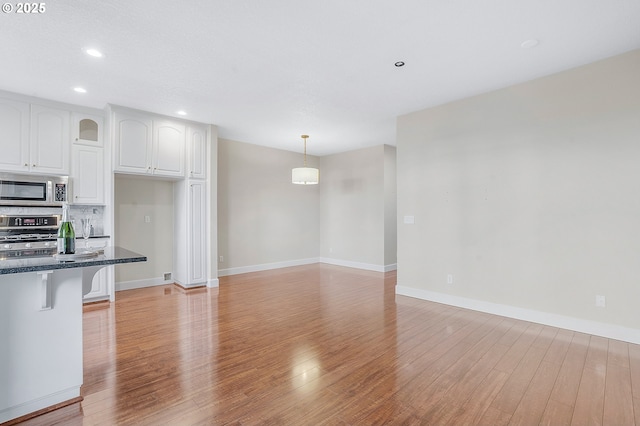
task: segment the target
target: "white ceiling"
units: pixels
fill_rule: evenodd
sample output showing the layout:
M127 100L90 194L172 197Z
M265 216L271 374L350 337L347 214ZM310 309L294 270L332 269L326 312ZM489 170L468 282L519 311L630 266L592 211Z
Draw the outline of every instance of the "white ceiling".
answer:
M399 115L539 77L640 48L640 0L220 0L198 1L154 0L46 1L43 15L4 13L0 16L0 89L101 109L109 103L175 116L177 110L186 110L189 119L218 125L220 137L294 151L302 151L301 133L309 133L308 153L322 155L381 144L395 144L395 118ZM84 48L98 47L105 55L101 60L85 55ZM520 43L531 38L539 40L538 47L523 50ZM82 85L88 93L78 95L72 88ZM407 63L402 69L393 66L399 59Z

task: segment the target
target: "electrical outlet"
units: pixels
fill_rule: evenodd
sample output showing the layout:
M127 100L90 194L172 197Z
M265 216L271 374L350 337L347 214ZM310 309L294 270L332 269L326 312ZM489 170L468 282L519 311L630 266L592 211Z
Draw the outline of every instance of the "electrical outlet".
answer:
M150 223L151 221L151 219L149 215L145 215L144 218L144 222L146 223Z
M171 280L172 274L169 272L166 273L165 272L163 276L165 281L167 281Z
M602 308L606 307L606 299L604 295L596 295L595 299L595 303L596 307L602 307Z
M447 277L447 284L453 284L453 276L452 274L448 274Z
M222 263L224 262L224 258L221 254L219 257L219 262Z

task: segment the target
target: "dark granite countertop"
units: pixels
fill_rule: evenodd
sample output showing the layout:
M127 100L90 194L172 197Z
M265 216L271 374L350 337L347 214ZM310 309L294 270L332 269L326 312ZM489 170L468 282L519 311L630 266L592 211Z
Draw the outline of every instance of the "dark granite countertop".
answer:
M61 261L52 256L27 258L23 259L16 259L0 260L0 275L11 274L49 270L76 268L138 262L145 262L147 257L123 248L110 246L104 249L104 253L94 257L81 259Z

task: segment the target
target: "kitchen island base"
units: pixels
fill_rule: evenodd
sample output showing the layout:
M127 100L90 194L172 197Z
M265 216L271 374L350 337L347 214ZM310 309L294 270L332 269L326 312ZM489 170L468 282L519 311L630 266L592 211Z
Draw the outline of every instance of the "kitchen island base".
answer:
M3 261L4 273L0 274L0 423L36 413L44 409L61 407L80 400L83 380L83 339L82 320L83 294L89 290L92 277L100 268L112 264L145 261L146 257L121 249L115 248L99 258L84 262L62 263L52 260L51 264L23 265L10 269L10 261ZM31 271L21 273L25 268Z

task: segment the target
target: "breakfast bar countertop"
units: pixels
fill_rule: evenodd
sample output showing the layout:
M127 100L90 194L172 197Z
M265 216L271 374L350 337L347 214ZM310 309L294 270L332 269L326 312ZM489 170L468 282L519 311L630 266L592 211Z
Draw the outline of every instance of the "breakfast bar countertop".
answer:
M147 260L146 256L131 251L117 246L104 247L104 252L93 257L70 260L59 260L54 256L49 256L26 258L0 260L0 275L53 270L62 269L77 268L93 266L101 266L124 263L143 262Z

